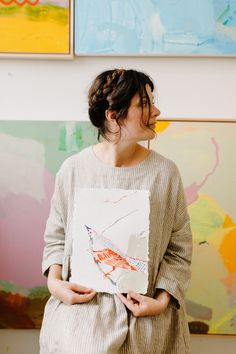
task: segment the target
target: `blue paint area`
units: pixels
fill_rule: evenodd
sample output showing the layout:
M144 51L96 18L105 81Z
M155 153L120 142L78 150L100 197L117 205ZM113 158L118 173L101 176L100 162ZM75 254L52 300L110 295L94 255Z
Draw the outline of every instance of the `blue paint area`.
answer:
M236 0L144 0L75 0L75 54L169 54L186 55L190 54L215 55L227 55L236 54L236 11Z
M76 24L75 28L76 48L76 52L89 53L117 53L121 52L130 53L138 53L140 50L151 51L151 39L147 37L148 33L147 27L150 13L152 12L153 6L149 0L144 4L143 0L121 0L117 1L105 0L78 0L76 3Z

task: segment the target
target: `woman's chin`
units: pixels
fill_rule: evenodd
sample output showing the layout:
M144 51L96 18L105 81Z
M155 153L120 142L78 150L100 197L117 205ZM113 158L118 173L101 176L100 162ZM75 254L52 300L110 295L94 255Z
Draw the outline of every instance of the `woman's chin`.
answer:
M156 132L154 130L150 129L149 130L150 131L146 134L145 134L146 136L147 137L143 138L143 140L151 140L155 138L156 136Z

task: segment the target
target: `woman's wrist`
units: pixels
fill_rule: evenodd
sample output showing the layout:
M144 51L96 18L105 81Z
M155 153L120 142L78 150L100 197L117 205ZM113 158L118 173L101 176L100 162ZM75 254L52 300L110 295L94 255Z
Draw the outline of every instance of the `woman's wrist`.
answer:
M50 292L52 291L53 286L57 280L62 280L62 266L58 264L54 264L50 266L48 274L47 285Z
M52 280L56 279L61 280L62 278L62 266L58 264L54 264L50 266L48 274L48 279Z
M162 304L164 304L162 305L167 307L171 299L171 296L166 290L162 289L157 289L156 296L155 294L155 299L162 303Z
M53 296L55 292L55 289L57 289L57 285L58 281L62 280L62 276L61 278L62 272L62 266L58 264L54 264L50 266L48 274L47 285L49 291Z

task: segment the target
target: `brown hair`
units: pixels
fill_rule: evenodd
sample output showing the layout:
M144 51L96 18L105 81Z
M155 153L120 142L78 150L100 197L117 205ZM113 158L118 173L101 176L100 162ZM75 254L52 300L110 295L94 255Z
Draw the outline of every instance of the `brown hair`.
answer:
M98 139L102 136L108 140L107 136L107 132L110 132L106 124L106 118L105 113L107 109L115 112L115 118L118 124L121 119L125 119L131 100L135 94L139 94L141 102L143 102L143 95L145 95L148 101L149 106L150 108L150 101L145 87L147 83L153 92L155 86L149 76L141 72L135 70L116 69L105 71L98 75L94 80L88 92L89 117L93 125L98 128Z

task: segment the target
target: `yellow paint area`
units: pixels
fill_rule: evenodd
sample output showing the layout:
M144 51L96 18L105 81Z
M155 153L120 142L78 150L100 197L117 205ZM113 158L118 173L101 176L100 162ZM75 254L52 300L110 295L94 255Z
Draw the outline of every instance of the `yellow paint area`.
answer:
M225 267L227 268L229 272L235 272L236 270L236 224L235 227L229 231L227 235L224 238L222 242L219 250L224 262Z
M170 124L170 122L168 121L157 121L157 122L155 126L155 131L156 133L160 133L166 130L167 128Z
M230 325L230 321L236 314L236 306L232 307L229 301L229 292L235 282L236 276L236 225L234 221L218 203L210 196L199 193L199 198L188 208L190 216L194 242L193 252L192 273L192 277L188 294L188 299L196 303L207 307L212 310L212 319L203 321L209 325L209 333L226 333L230 334L235 332L235 328ZM196 320L196 318L190 318L190 320ZM209 267L210 271L207 271Z
M26 14L25 9L20 9L17 13L4 15L0 13L0 52L15 53L60 53L64 54L69 53L69 32L68 9L60 9L60 14L56 16L57 8L53 8L44 15L40 12Z
M227 214L226 213L223 227L226 228L232 227L236 226L231 217Z
M231 319L235 317L236 313L236 307L235 305L232 309L223 316L217 321L210 326L210 331L208 331L212 334L216 334L218 333L218 329L227 322L230 322Z

